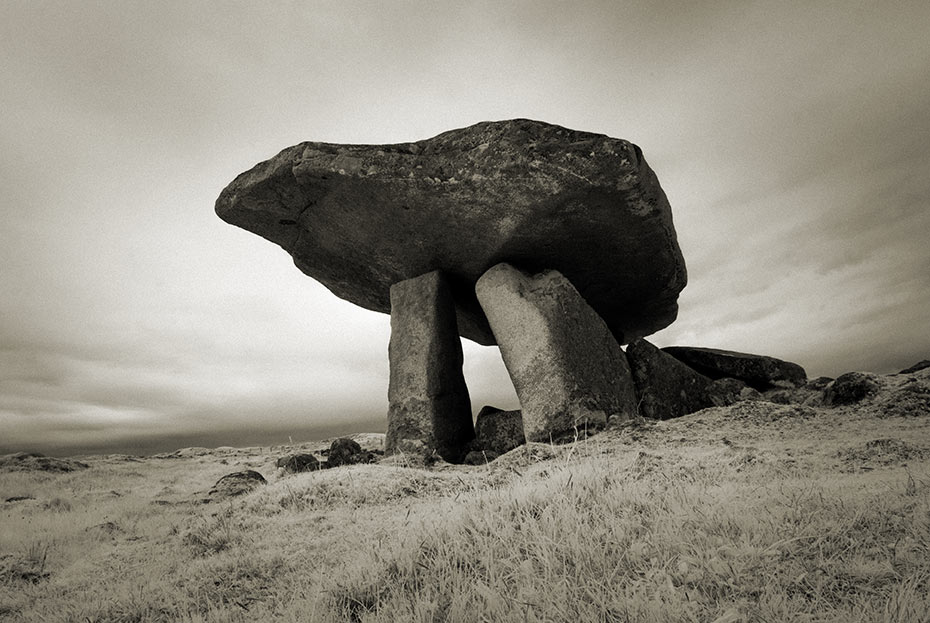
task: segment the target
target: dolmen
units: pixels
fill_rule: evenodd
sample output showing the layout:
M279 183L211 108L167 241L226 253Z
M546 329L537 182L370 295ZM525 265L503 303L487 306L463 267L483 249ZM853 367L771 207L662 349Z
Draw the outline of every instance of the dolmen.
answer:
M348 145L305 141L239 175L219 196L215 208L220 218L278 244L292 256L296 266L340 297L368 309L391 314L389 403L385 452L428 451L456 463L472 448L475 435L469 394L463 378L461 336L484 345L498 345L520 400L526 441L547 441L635 417L639 398L623 346L672 324L678 314L677 298L687 279L668 200L639 148L629 141L525 119L481 123L416 142L385 145Z

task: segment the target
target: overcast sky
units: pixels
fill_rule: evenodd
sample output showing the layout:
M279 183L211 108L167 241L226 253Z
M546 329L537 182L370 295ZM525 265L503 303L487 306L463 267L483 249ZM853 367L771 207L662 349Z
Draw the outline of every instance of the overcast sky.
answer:
M259 445L360 430L383 430L387 406L389 317L342 302L295 268L285 251L259 237L221 222L212 211L217 194L241 171L302 140L378 144L417 140L480 121L525 117L627 139L639 144L669 197L689 275L677 323L650 338L656 343L717 347L776 356L803 364L810 377L862 370L890 373L930 356L930 2L888 2L577 2L175 2L3 0L0 11L0 450L148 452L189 445ZM474 405L518 406L496 349L465 342L465 369Z

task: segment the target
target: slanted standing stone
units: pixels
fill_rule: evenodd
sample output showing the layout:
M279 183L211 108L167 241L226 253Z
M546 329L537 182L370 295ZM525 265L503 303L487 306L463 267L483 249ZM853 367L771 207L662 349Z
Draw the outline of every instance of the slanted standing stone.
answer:
M550 270L531 276L503 262L488 270L476 283L476 294L493 332L521 403L525 437L529 441L549 441L577 429L595 429L603 427L610 416L631 419L635 413L635 393L625 356L604 321L584 300L570 282L558 271Z
M388 424L384 448L388 454L404 451L434 451L447 461L459 462L465 454L465 447L474 437L470 401L462 372L463 354L457 327L455 308L446 279L438 270L421 276L396 283L391 288L391 335L389 349L390 370Z

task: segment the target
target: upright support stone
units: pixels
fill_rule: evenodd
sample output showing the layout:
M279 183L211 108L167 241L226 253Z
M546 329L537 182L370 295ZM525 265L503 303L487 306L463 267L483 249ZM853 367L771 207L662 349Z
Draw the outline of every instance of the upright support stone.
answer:
M463 356L457 325L455 308L447 281L438 270L427 274L396 283L390 288L391 310L391 335L389 349L390 374L388 424L385 445L386 453L422 449L435 452L448 462L462 461L467 445L474 437L470 400L462 372Z
M603 427L611 416L630 420L636 413L635 392L625 355L604 321L585 301L571 283L559 271L551 270L531 276L503 262L488 270L476 283L477 297L488 319L521 403L525 436L528 441L547 441L578 429Z

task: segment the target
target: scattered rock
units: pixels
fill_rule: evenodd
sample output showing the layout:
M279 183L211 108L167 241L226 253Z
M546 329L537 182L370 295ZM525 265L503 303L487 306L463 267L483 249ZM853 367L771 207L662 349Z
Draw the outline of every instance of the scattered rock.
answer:
M352 439L348 438L340 438L333 441L329 450L327 463L328 467L335 467L343 465L349 465L372 462L374 454L363 450L360 444Z
M704 397L707 404L719 407L728 406L745 399L751 399L751 394L745 391L752 389L747 386L745 382L732 378L721 378L709 383L705 390Z
M661 349L698 372L712 379L718 379L728 377L744 381L748 385L762 391L777 387L790 388L803 385L807 380L806 373L800 365L771 357L710 348L674 346Z
M22 452L0 456L0 471L34 471L57 472L70 472L89 468L88 464L73 459L49 457L37 452Z
M708 406L706 391L711 380L643 339L633 340L627 347L626 353L637 394L640 415L654 419L666 419L678 417L700 410Z
M288 250L300 270L321 282L336 295L368 309L389 313L391 285L442 268L457 277L452 285L461 335L487 345L495 339L475 298L474 285L487 268L501 261L515 261L531 270L557 269L570 280L622 343L654 332L672 323L677 315L677 296L687 281L684 262L678 245L667 198L639 148L627 141L530 120L513 120L481 123L417 142L388 145L348 145L308 142L291 147L237 177L217 198L216 213L224 220L262 236Z
M276 462L276 466L283 469L285 472L294 473L313 471L321 469L320 461L314 456L308 453L299 453L280 457Z
M208 494L213 498L231 497L245 494L250 492L260 486L268 483L261 474L253 470L245 470L226 475L219 479Z
M497 456L505 453L525 443L521 410L504 411L491 406L484 406L476 416L475 427L476 436L475 445L479 450Z
M462 371L463 353L456 322L456 313L447 278L437 270L425 275L391 285L391 335L389 349L390 368L388 421L385 449L388 453L396 452L403 440L421 440L429 452L435 452L448 462L461 462L468 444L474 439L470 400ZM333 465L333 456L328 461Z
M840 376L824 389L824 403L831 406L852 404L860 401L869 396L873 395L879 391L880 386L875 375L862 372L849 372Z
M898 374L908 374L916 372L930 367L930 360L923 360L905 369L901 370Z
M635 392L625 355L604 322L579 294L566 277L553 269L532 276L503 262L488 270L477 282L476 292L500 346L501 354L521 403L524 433L528 441L545 441L578 430L595 430L605 427L608 417L619 414L632 420L636 411Z

